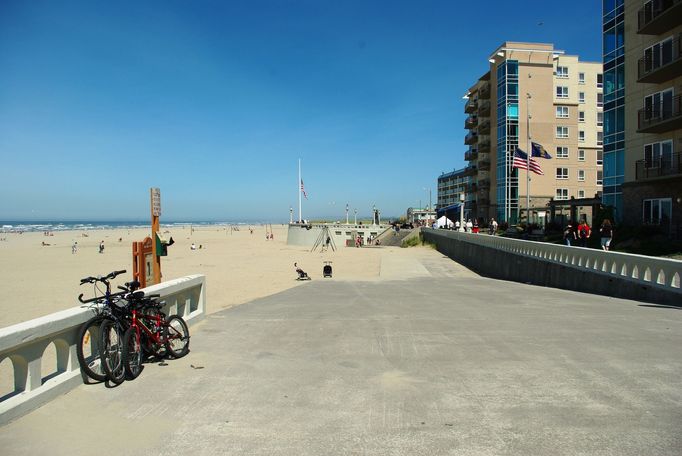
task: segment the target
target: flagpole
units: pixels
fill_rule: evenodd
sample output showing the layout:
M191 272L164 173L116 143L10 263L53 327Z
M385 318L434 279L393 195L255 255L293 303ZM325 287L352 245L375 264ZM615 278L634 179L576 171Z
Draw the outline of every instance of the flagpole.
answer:
M301 195L302 191L301 186L302 179L301 181L301 161L299 157L298 164L298 184L297 186L298 190L299 208L299 223L302 223L302 204Z
M530 224L530 164L530 159L532 154L531 143L530 120L531 117L529 109L529 101L531 98L531 94L527 93L527 143L528 141L527 148L527 188L526 202L527 210L527 226L531 225Z

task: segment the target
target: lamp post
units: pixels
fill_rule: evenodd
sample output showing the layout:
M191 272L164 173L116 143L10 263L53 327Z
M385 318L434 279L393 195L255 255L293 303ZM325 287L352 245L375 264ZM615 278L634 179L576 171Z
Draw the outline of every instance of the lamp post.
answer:
M346 223L348 226L349 222L349 206L350 205L346 204Z
M375 225L377 224L378 220L377 214L376 207L377 206L373 205L372 216L372 224Z
M465 198L465 194L461 192L460 197L460 226L459 230L460 232L464 232L465 231L464 224L464 216Z
M290 224L293 224L293 207L290 206Z
M354 209L354 224L357 225L357 209Z

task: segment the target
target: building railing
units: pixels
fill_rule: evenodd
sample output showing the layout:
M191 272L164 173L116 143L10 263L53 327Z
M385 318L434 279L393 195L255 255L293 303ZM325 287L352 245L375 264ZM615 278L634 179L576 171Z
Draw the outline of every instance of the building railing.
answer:
M638 10L638 33L645 34L659 34L663 31L668 29L671 25L677 24L676 19L679 21L679 16L675 17L677 12L672 9L682 6L682 0L650 0L645 2L643 7ZM664 23L657 27L657 23L660 19L663 23L663 19L667 19Z
M658 177L678 175L682 174L682 153L678 152L668 157L659 157L655 159L644 160L638 160L636 163L636 180L644 180Z
M682 121L682 95L675 95L672 99L668 106L656 106L652 108L643 108L638 111L638 132L663 132L678 128L681 119Z
M671 45L671 51L670 55L664 55L660 49L658 56L652 55L642 57L638 61L638 82L661 82L677 76L682 72L674 70L675 67L682 62L682 34L678 34L673 39Z
M490 102L487 100L482 100L479 104L478 108L479 110L479 115L481 116L485 116L489 114L490 112Z
M475 143L478 139L478 134L473 132L469 132L465 137L465 144L470 145Z
M476 160L478 156L478 152L477 149L473 148L465 152L465 157L464 157L466 161L471 161Z
M488 189L490 186L490 179L484 178L486 179L479 179L477 183L478 183L478 187L482 189Z
M0 363L7 359L13 371L13 390L0 398L0 426L34 409L57 396L76 387L84 381L77 356L78 333L80 326L95 314L89 307L80 306L0 329ZM158 293L165 302L164 312L168 315L175 314L182 316L190 325L204 318L206 301L205 290L205 275L192 275L183 278L172 280L148 287L144 291L148 293ZM43 357L53 345L56 352L56 369L46 377L41 376L45 371L43 363L53 362Z
M478 234L433 230L433 232L462 241L516 254L576 268L626 279L653 287L679 292L681 288L682 270L682 261L617 252L568 246Z
M470 129L475 128L478 124L478 120L477 116L473 115L469 115L465 120L465 129Z
M486 121L481 122L481 123L478 128L478 133L481 134L486 134L490 132L490 122L486 120Z
M474 99L469 99L465 105L465 112L467 113L471 113L475 111L476 111L478 104L478 100Z
M490 141L488 140L482 140L484 141L480 141L478 145L478 151L481 153L489 153L490 151Z

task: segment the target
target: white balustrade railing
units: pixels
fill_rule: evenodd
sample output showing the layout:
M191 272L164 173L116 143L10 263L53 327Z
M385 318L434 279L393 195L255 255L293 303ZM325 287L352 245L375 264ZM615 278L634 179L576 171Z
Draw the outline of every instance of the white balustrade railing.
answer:
M83 383L83 379L77 357L77 336L80 326L94 315L94 310L86 306L80 306L0 329L0 367L6 366L8 359L11 367L14 389L0 398L0 425L5 423L34 409L55 397ZM197 322L203 318L205 310L205 275L192 275L145 288L145 293L158 293L165 302L164 312L168 315L176 314L181 316L190 324ZM51 344L55 346L56 354L56 372L46 377L42 377L44 356ZM12 384L10 380L2 384Z
M546 261L585 270L589 270L626 279L659 288L676 291L681 291L682 261L648 256L562 245L479 234L442 230L426 229L431 233L464 242L471 243Z

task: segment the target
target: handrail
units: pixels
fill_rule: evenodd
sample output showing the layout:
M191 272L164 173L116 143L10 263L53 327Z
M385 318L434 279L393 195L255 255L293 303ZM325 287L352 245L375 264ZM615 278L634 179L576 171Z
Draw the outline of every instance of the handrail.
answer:
M84 383L76 353L77 336L80 326L95 314L90 307L80 306L0 329L0 363L8 359L13 370L14 391L0 398L0 426L34 409L55 397ZM161 300L165 301L164 312L169 315L174 314L180 315L189 323L195 323L202 319L205 313L205 275L192 275L144 288L146 294L159 293ZM57 351L56 372L46 378L42 377L43 356L48 348L53 345Z
M478 234L439 230L431 230L435 233L466 242L566 266L579 269L592 271L641 283L656 288L677 291L681 291L682 269L682 261L641 255L569 246Z

